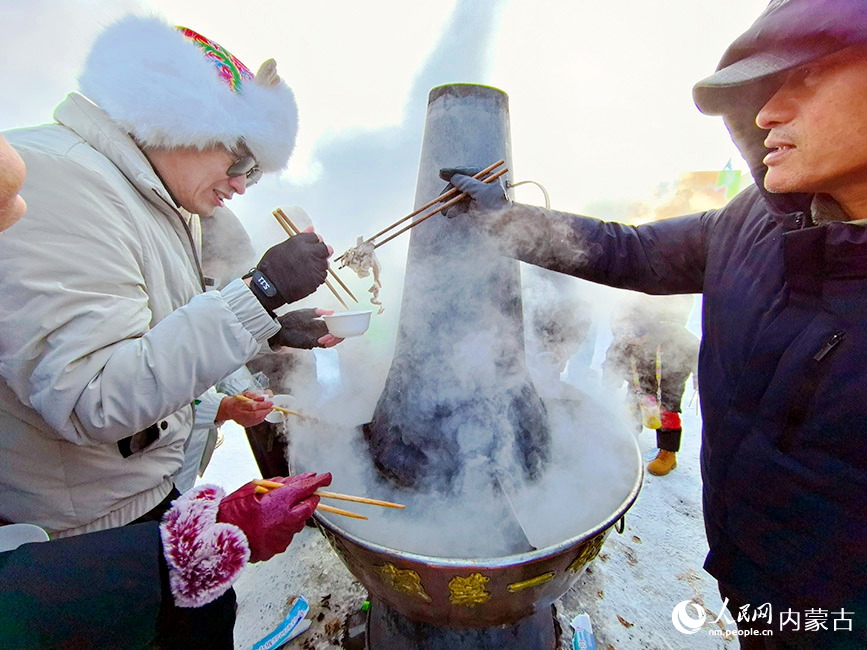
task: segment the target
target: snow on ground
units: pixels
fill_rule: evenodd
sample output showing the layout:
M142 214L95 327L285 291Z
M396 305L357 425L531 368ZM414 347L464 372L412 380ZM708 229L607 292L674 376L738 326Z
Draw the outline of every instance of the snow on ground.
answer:
M737 642L712 635L723 630L715 621L722 606L714 579L701 569L707 549L701 513L701 490L698 458L701 424L694 405L692 387L688 387L683 400L684 437L677 468L663 478L646 473L640 494L626 516L624 534L610 533L601 553L578 582L556 605L559 619L565 630L573 616L584 611L590 615L600 650L737 648ZM315 620L310 630L287 646L307 649L338 648L344 625L349 616L359 611L366 594L315 529L308 527L297 536L287 551L264 563L249 566L236 585L239 601L238 619L235 632L235 648L247 650L276 626L285 614L287 597L302 593L310 603ZM231 491L259 474L242 429L230 424L224 427L225 441L218 449L202 481L219 483ZM709 614L703 627L690 636L679 632L672 623L672 611L676 604L689 599L704 605ZM638 439L646 463L656 455L654 432L645 429ZM569 634L562 635L561 649L571 648Z

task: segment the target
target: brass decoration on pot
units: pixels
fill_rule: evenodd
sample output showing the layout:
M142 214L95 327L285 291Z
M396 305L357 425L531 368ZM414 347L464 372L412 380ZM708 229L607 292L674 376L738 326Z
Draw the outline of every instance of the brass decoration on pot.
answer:
M606 532L604 531L585 543L579 554L576 558L569 566L567 570L573 573L577 573L587 564L594 559L599 553L605 540Z
M418 597L426 602L431 602L431 598L426 592L421 582L419 574L411 570L405 570L399 569L389 562L385 564L377 567L384 582L395 590L406 594Z
M530 579L510 584L507 587L508 591L512 593L516 593L520 591L546 583L553 579L555 574L551 571L540 575Z
M490 600L491 595L486 588L489 578L479 573L474 573L466 577L455 576L449 583L449 599L451 603L471 607L482 604Z

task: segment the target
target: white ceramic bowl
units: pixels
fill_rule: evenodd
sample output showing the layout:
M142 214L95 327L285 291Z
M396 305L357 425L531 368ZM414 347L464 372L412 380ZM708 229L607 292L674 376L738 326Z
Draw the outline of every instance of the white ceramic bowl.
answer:
M49 541L49 537L45 530L38 526L24 523L18 523L0 526L0 552L13 550L26 543Z
M345 338L364 334L368 329L372 312L371 310L365 310L363 311L353 311L339 312L332 315L322 317L326 324L330 333L338 338Z
M295 404L295 400L293 396L288 394L279 394L268 398L274 405L283 408L296 411ZM285 422L288 417L293 417L280 411L272 410L266 415L265 420L272 423L280 423Z

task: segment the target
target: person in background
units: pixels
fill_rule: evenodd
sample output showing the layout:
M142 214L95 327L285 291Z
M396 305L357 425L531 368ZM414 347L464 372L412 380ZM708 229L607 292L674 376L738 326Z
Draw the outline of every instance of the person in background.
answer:
M469 218L502 241L503 251L527 262L612 286L655 294L703 293L702 339L698 371L703 425L702 451L703 507L709 550L704 568L717 579L722 596L745 634L738 636L742 648L867 648L867 380L867 226L867 4L862 0L773 0L750 28L727 48L716 73L695 85L693 95L701 112L721 115L757 181L721 209L631 226L512 203L502 188L460 174L451 178L454 186L470 195Z
M269 389L273 394L296 394L299 388L297 384L301 377L308 383L307 390L315 389L317 380L316 375L315 358L305 350L284 348L278 351L261 355L250 362L249 367L256 375L267 378ZM245 427L245 434L257 466L263 476L271 474L285 475L289 473L288 448L288 435L293 423L287 420L281 423L266 421Z
M685 327L692 301L692 296L645 296L643 300L627 300L612 313L612 341L608 348L602 367L602 382L610 390L618 390L625 380L628 386L629 406L639 432L645 427L655 429L658 451L656 458L648 464L647 469L652 474L663 477L676 467L676 454L679 450L682 436L681 403L687 380L696 369L700 340ZM667 298L673 298L682 303L685 309L664 309L671 302L659 304Z
M27 164L28 176L22 191L30 206L28 217L0 240L0 377L0 518L13 522L28 521L44 527L54 539L161 516L177 493L172 478L183 465L185 446L193 429L193 403L202 393L286 334L274 311L311 293L324 281L331 251L314 232L306 232L269 248L246 279L236 279L220 291L205 291L201 262L199 217L209 217L267 173L283 170L294 146L298 115L291 90L277 74L274 60L266 61L255 75L226 49L192 30L174 27L159 18L129 16L105 28L93 45L78 80L83 94L73 93L55 109L55 124L8 131L6 136Z
M234 597L228 598L229 609L208 606L225 596L247 562L265 561L286 549L320 501L314 491L330 484L330 474L307 474L288 478L274 477L286 487L258 496L252 482L227 496L220 487L204 484L174 501L161 522L153 521L22 546L0 553L0 646L6 650L23 650L31 648L176 648L229 649L233 648ZM8 229L25 213L26 205L19 192L27 170L21 158L0 134L0 231ZM0 525L0 545L4 534Z

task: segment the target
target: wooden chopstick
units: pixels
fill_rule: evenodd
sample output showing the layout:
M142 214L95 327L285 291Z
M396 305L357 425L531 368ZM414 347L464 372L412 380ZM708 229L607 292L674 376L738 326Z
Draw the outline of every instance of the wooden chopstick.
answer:
M300 230L280 208L277 208L273 214L281 224L285 223L296 234L300 234ZM327 270L332 276L348 294L354 302L358 303L358 300L333 269L329 266Z
M289 237L294 236L301 233L294 226L285 214L279 208L272 213ZM343 299L326 278L325 283L327 287L333 294L344 308L344 309L349 310L348 306Z
M314 494L322 498L327 498L355 502L359 503L399 509L405 509L404 505L392 502L364 497L333 492L322 490L317 490ZM284 486L285 484L265 479L254 479L253 482L256 487L256 493L267 493L273 489L277 489Z
M272 410L282 413L286 415L292 415L300 417L302 415L297 412L277 406L272 406Z
M367 520L368 517L349 511L337 508L320 503L318 504L316 509L335 514L358 519ZM264 494L269 492L272 490L264 486L257 485L255 488L255 493L260 494Z
M364 520L368 520L368 516L361 515L353 512L330 506L321 503L317 506L317 510L321 510L327 512L353 518Z
M290 415L301 416L301 414L297 412L274 405L272 405L272 410L280 412L284 414ZM252 402L256 401L244 395L238 394L231 396L242 401L248 402Z
M368 517L356 513L320 503L315 509L352 518L367 520ZM264 494L285 486L281 483L259 479L254 479L255 493L260 494Z
M302 232L296 227L285 213L278 207L272 214L290 238ZM330 266L327 270L346 292L354 302L358 303L357 299ZM325 283L343 307L348 310L348 306L326 278Z
M465 193L461 193L455 197L438 206L429 213L421 217L390 236L374 245L375 249L390 241L401 234L414 227L440 212L458 203L469 195ZM510 170L507 168L503 168L490 176L482 180L483 183L490 183L499 178Z
M405 509L406 505L375 499L321 490L317 490L315 494L323 498L327 498L354 502L385 507L400 509Z
M363 243L368 243L409 219L421 213L431 207L439 203L447 200L458 192L457 188L453 187L452 188L433 199L413 212L400 219L364 241ZM478 180L496 168L505 163L505 160L501 159L473 175L472 177ZM338 262L345 257L346 253L344 253L334 260ZM382 242L390 241L390 238ZM439 210L444 209L441 206Z

